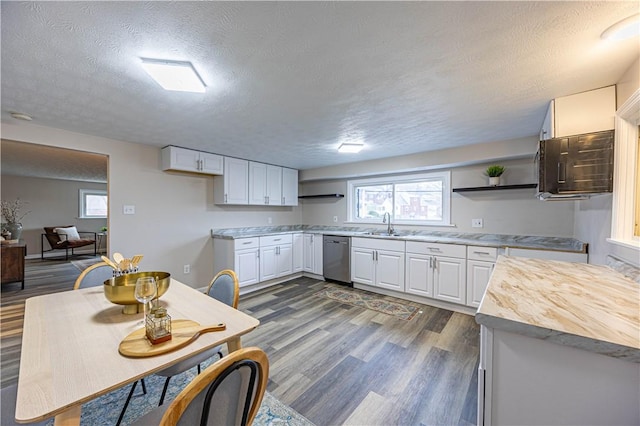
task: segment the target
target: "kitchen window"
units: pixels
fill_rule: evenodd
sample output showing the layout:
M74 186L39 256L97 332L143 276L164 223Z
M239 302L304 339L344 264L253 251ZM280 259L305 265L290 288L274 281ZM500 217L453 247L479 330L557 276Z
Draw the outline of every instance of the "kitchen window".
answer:
M87 219L92 218L107 218L108 210L108 199L107 192L102 190L95 190L79 189L79 217Z
M392 224L446 226L450 225L450 172L438 172L348 181L349 222L362 223L381 223L385 213L391 213Z

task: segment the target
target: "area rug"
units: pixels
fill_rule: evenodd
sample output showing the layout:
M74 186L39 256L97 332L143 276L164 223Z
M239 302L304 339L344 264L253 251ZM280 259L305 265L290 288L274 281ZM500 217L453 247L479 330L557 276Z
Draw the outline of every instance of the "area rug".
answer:
M387 300L374 293L356 289L340 288L332 286L327 286L314 295L334 300L339 302L380 312L404 320L410 320L419 312L420 308L409 303Z
M100 397L83 405L81 415L81 426L115 425L131 388L131 384ZM254 426L314 426L313 423L297 412L281 402L267 391L265 394L261 406L253 423ZM147 394L143 393L139 382L121 424L122 425L129 425L140 417L157 407L160 397L165 378L156 375L152 375L145 378ZM175 397L197 374L197 370L194 368L188 371L172 377L163 406L166 407ZM211 360L205 361L202 365L203 369L219 358L215 355ZM54 422L51 418L45 426L53 426Z

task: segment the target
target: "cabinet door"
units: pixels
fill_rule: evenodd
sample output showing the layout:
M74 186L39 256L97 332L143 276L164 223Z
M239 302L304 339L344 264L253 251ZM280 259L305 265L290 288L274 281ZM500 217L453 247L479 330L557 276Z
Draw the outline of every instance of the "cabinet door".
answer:
M354 247L351 252L351 275L352 281L364 284L373 285L375 284L375 273L374 250L370 249Z
M214 154L201 152L199 155L199 164L200 172L203 173L215 175L222 175L224 171L224 157Z
M304 234L294 234L293 237L292 267L292 272L294 273L303 271L304 249Z
M375 273L376 281L376 286L380 287L404 292L405 286L404 274L405 262L405 254L401 252L378 250L376 252L376 269Z
M197 165L198 163L198 151L191 150L172 146L170 146L162 149L163 164L163 170L178 170L196 172L198 171Z
M260 278L259 272L259 250L255 248L254 249L238 250L235 251L234 268L238 276L240 287L247 285L258 283Z
M298 170L286 168L282 168L282 204L288 206L298 206Z
M225 193L224 202L226 204L248 204L248 161L229 157L225 157L224 162L224 195Z
M263 205L267 204L266 198L267 194L267 165L262 163L254 162L249 162L249 204L256 205Z
M304 239L303 258L303 270L306 272L314 273L314 237L316 237L312 234L304 234L303 239Z
M462 259L442 257L434 257L434 296L439 299L461 304L466 304L466 260Z
M406 292L428 297L433 297L433 272L431 266L432 256L412 253L406 253Z
M277 166L266 165L266 204L271 205L282 205L282 168Z
M323 235L313 235L312 242L314 247L313 254L313 273L322 276L323 274Z
M285 244L277 247L276 264L276 276L279 277L293 274L292 273L293 255L292 244Z
M473 260L467 260L467 293L466 304L474 307L478 307L483 296L490 278L495 263Z
M268 246L260 249L260 281L266 281L277 277L277 246Z

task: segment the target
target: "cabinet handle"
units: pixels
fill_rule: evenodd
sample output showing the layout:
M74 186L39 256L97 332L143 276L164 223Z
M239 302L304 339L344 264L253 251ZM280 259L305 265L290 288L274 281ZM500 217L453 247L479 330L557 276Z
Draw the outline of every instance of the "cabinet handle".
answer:
M224 203L227 203L228 201L228 194L225 193L224 198Z
M441 252L440 248L438 248L428 247L430 251Z
M437 270L437 259L434 255L433 260L433 269L436 270Z
M372 251L372 261L375 261L375 251Z
M269 204L269 200L268 196L265 196L264 199L265 204L269 205L267 204Z
M245 245L250 244L253 242L244 242L241 244Z
M490 253L488 252L483 252L475 251L472 253L477 254L486 255L490 255Z
M276 247L276 254L279 255L280 253L280 247L278 247L280 246Z
M257 258L260 259L260 250L257 250Z
M281 241L281 238L276 238L278 239L274 239L273 241Z
M285 205L286 204L286 200L284 196L283 195L281 202L282 205Z

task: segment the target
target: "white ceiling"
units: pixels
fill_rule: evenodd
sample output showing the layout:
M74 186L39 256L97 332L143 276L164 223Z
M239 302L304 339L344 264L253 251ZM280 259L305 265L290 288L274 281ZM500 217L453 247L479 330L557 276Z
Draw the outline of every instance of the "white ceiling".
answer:
M170 144L302 169L536 135L540 129L547 103L552 98L614 84L639 55L638 39L607 46L599 37L608 26L639 11L640 2L123 2L1 2L1 82L2 120L11 120L11 110L31 114L34 123L108 138L158 146ZM190 60L208 85L206 94L167 92L159 88L139 66L139 57ZM359 154L337 154L338 143L349 138L363 139L367 147Z

